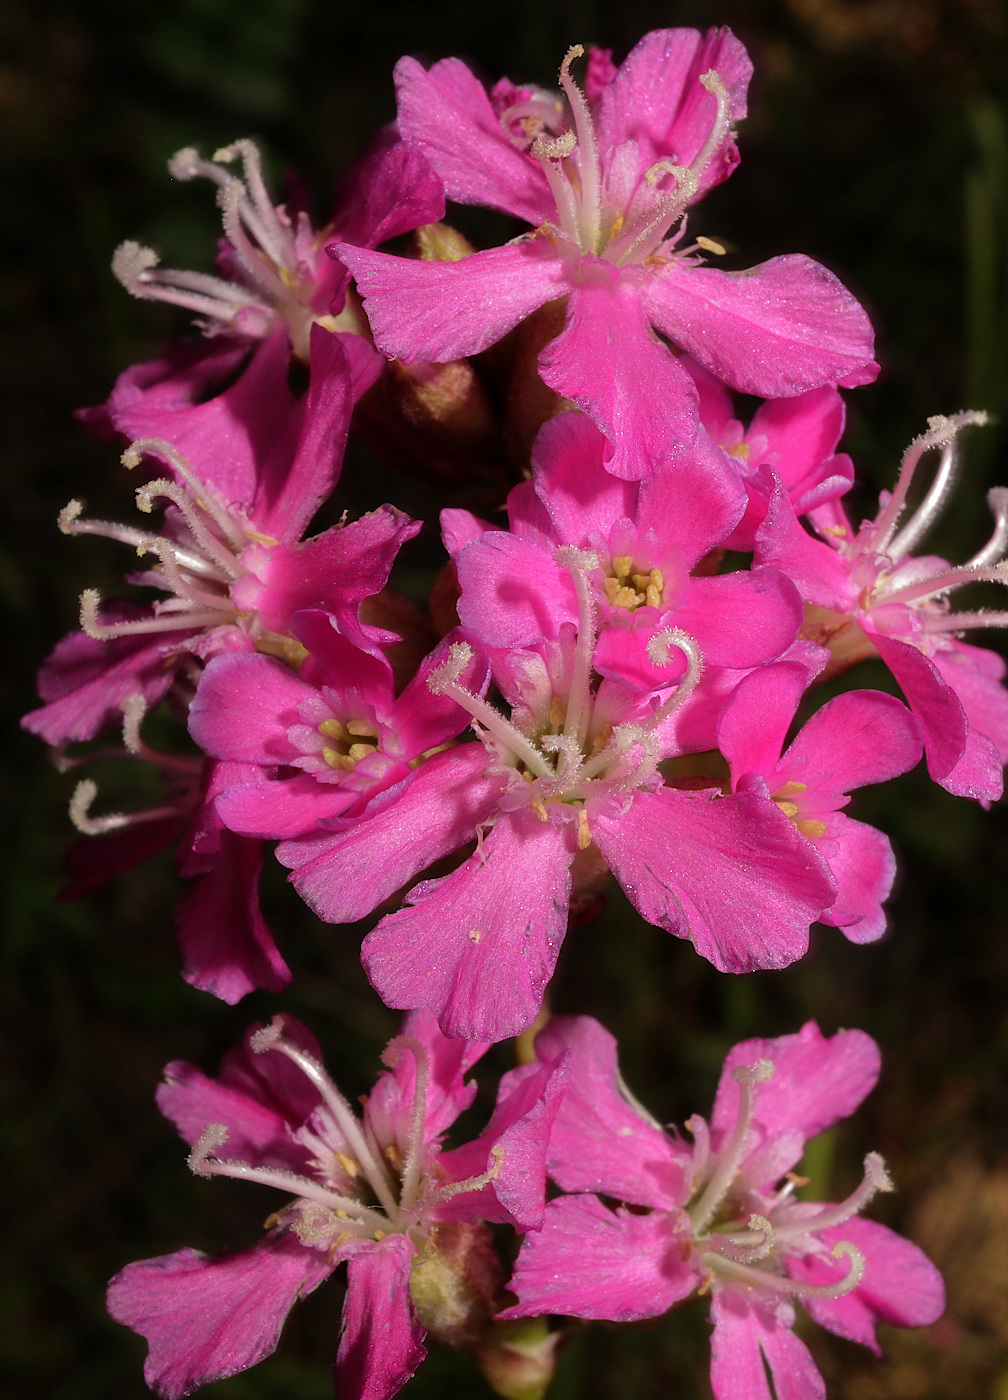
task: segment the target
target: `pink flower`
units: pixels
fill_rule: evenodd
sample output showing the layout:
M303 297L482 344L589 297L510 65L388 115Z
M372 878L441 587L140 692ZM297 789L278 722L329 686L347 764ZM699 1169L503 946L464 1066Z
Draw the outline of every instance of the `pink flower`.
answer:
M912 768L922 756L922 733L912 714L897 699L875 691L852 691L833 698L812 716L783 754L782 746L810 680L808 669L791 661L762 667L741 681L723 710L718 725L718 748L730 766L732 792L759 786L825 858L838 885L836 901L820 915L822 922L841 927L849 939L862 944L880 937L886 928L881 906L891 890L896 868L890 842L880 831L842 814L852 788L892 778Z
M726 1058L710 1125L697 1115L687 1121L695 1146L664 1132L622 1085L613 1038L590 1017L553 1019L536 1040L536 1053L547 1064L565 1050L570 1058L570 1078L549 1140L548 1173L567 1193L547 1203L544 1226L525 1240L509 1287L521 1300L503 1318L553 1313L625 1321L658 1315L699 1287L712 1293L712 1386L716 1400L770 1400L767 1367L777 1396L824 1397L824 1386L810 1354L793 1332L795 1299L825 1328L878 1350L876 1322L910 1326L934 1322L945 1307L941 1276L918 1248L881 1225L857 1218L876 1192L893 1189L881 1157L869 1152L861 1185L841 1204L821 1204L797 1199L795 1174L808 1140L853 1112L878 1079L879 1053L875 1043L860 1031L842 1031L827 1040L811 1021L797 1035L740 1043ZM596 1191L634 1207L610 1209Z
M417 262L337 244L334 251L355 275L377 344L390 359L443 361L481 352L546 302L567 298L565 330L545 347L538 362L544 383L590 415L607 437L606 466L622 479L645 477L674 450L690 447L697 428L697 393L689 376L656 337L657 331L736 389L769 397L789 396L826 383L861 384L875 377L872 331L864 311L830 272L803 256L780 257L742 273L723 273L702 265L701 251L723 251L706 239L680 250L688 205L730 173L739 159L730 127L744 116L751 63L731 31L678 29L647 34L607 82L592 74L593 101L580 90L568 71L583 49L571 48L559 72L566 104L548 94L503 83L489 96L460 60L443 60L428 71L407 57L396 68L400 131L441 176L450 199L495 207L529 222L535 232L514 242L452 263Z
M810 516L819 540L802 530L786 491L768 475L771 507L757 535L755 564L784 569L808 604L803 635L830 646L835 671L867 656L878 655L895 676L922 728L929 774L950 792L986 801L1002 795L1004 762L1008 761L1008 694L1001 683L1006 666L994 652L963 643L958 636L969 629L1008 625L1008 611L953 611L947 595L974 582L1008 582L1008 570L1002 558L1008 545L1008 492L996 487L988 497L996 522L992 539L965 565L953 567L940 557L911 555L947 500L957 468L956 435L963 426L986 422L984 414L969 413L932 419L930 429L907 448L894 492L881 496L879 513L855 532L838 500L815 509ZM923 454L934 446L943 448L939 470L922 503L900 527L910 485Z
M371 346L366 322L355 299L347 296L349 277L326 253L325 247L335 234L349 243L372 247L444 216L443 189L419 151L402 145L391 128L382 132L346 175L336 192L333 216L323 229L315 230L304 207L274 206L264 183L259 152L252 140L239 140L216 152L212 161L202 159L194 148L180 149L167 164L175 180L207 179L216 186L224 234L217 251L217 274L160 268L157 253L130 240L119 245L113 258L112 272L131 295L193 310L205 335L239 337L245 342L267 338L279 325L287 332L290 354L308 364L311 327L317 324L340 336L354 372L355 399L374 381L383 364ZM138 430L119 421L118 385L107 407L112 427L136 437ZM245 178L241 180L227 168L240 160Z
M182 1061L167 1065L157 1104L192 1148L188 1164L198 1176L232 1176L281 1190L289 1199L271 1215L263 1242L245 1252L213 1259L190 1249L129 1265L110 1282L107 1302L110 1315L146 1337L150 1347L144 1377L158 1395L175 1400L201 1385L243 1370L272 1353L290 1307L346 1261L347 1292L336 1367L337 1390L348 1400L387 1400L410 1378L424 1357L425 1330L455 1345L473 1341L490 1318L501 1270L480 1220L509 1223L519 1230L538 1227L543 1214L545 1145L567 1066L539 1066L534 1074L504 1075L491 1121L477 1140L443 1153L440 1138L477 1092L463 1077L487 1047L444 1038L428 1015L411 1016L383 1055L390 1072L381 1074L359 1117L328 1076L311 1033L294 1019L278 1017L226 1057L217 1081ZM469 1290L463 1318L448 1319L436 1305L437 1283L451 1285Z
M772 570L694 577L699 562L724 542L741 518L747 497L736 475L703 434L678 466L661 468L643 482L621 482L603 469L604 439L588 418L568 412L543 425L532 452L533 482L514 487L508 498L510 533L487 530L460 510L443 512L446 545L454 555L460 588L459 617L491 647L526 647L543 636L556 640L563 625L578 623L578 602L571 576L556 557L562 547L592 550L600 564L591 582L598 636L592 664L600 674L646 690L665 687L682 672L672 665L659 666L648 654L649 643L662 628L676 627L693 637L708 666L746 669L779 656L795 639L802 620L800 598L785 576Z
M360 602L383 589L397 551L421 527L391 505L305 541L300 535L338 480L352 405L348 365L337 338L316 326L311 335L319 371L293 416L277 416L271 386L286 349L276 334L261 345L248 372L228 392L186 414L180 442L141 438L125 452L123 462L134 469L147 453L162 458L168 474L145 482L137 491L137 508L149 514L160 501L166 505L163 532L85 518L81 501L72 500L59 516L63 533L112 538L159 562L131 580L169 595L146 613L117 604L103 611L97 590L87 589L81 599L82 631L63 640L43 667L39 683L46 705L24 717L24 726L53 743L91 739L111 720L125 696L141 692L150 704L162 698L177 671L217 651L255 649L295 658L300 650L287 634L291 614L307 607L326 608L355 643L371 648L395 635L360 623Z
M753 550L756 530L766 516L773 480L760 468L770 466L787 493L798 517L847 493L854 480L854 466L848 454L835 452L845 425L845 406L836 388L828 385L788 398L772 399L759 406L747 430L734 416L731 399L723 385L700 366L686 359L683 364L695 381L700 399L700 422L713 442L723 449L749 495L745 514L725 543L727 548L744 551Z
M495 1040L519 1033L534 1020L566 931L571 894L612 872L645 919L693 943L715 966L731 972L786 965L806 951L810 924L836 895L826 863L762 791L723 795L719 786L685 792L663 780L657 764L678 751L668 738L668 723L699 682L702 665L697 647L685 633L669 627L654 634L648 645L650 659L662 667L680 650L688 662L678 686L641 690L593 673L597 633L592 581L600 564L595 554L563 545L555 556L572 581L578 608L578 624L562 623L557 641L491 651L495 683L512 710L509 718L465 687L460 677L471 662L471 648L458 642L428 684L470 712L485 750L484 767L497 784L497 796L482 821L493 827L472 856L448 876L416 885L400 910L385 917L363 942L362 959L372 983L388 1005L434 1009L445 1033ZM483 549L485 536L468 548Z

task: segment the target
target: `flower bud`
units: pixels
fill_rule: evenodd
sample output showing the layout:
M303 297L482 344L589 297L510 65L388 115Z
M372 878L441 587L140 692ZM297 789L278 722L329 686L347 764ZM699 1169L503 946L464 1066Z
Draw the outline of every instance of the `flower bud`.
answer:
M489 1232L483 1224L449 1223L434 1226L426 1243L420 1248L410 1276L410 1292L418 1319L435 1341L457 1348L475 1345L490 1322L503 1277L502 1269Z
M486 1379L495 1392L507 1400L542 1400L552 1379L561 1332L550 1332L545 1318L533 1318L493 1324L474 1354Z

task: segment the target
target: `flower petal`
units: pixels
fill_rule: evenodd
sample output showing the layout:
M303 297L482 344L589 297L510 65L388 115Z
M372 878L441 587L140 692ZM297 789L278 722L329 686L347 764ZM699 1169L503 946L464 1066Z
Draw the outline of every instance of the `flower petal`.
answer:
M509 1286L521 1302L498 1315L503 1319L551 1313L593 1319L626 1322L657 1316L691 1293L699 1281L696 1270L683 1262L689 1253L688 1233L681 1230L682 1213L610 1211L595 1195L561 1196L547 1204L542 1230L526 1235Z
M585 279L569 296L564 331L539 354L540 375L547 385L582 409L609 439L604 458L606 469L622 480L638 480L678 457L693 444L698 429L697 393L692 380L650 330L638 287L600 260L585 257L583 265L600 276L596 282Z
M672 261L642 284L643 307L654 325L734 389L766 398L785 398L828 383L870 383L879 370L872 358L874 339L871 323L862 307L830 271L803 255L780 256L746 271L733 273Z
M390 1400L414 1374L425 1357L424 1332L414 1315L409 1294L409 1274L415 1252L412 1242L403 1234L392 1234L377 1242L364 1244L349 1257L347 1293L334 1372L337 1394L344 1400Z
M541 823L531 812L521 811L499 819L479 851L451 875L416 886L402 909L384 918L364 941L361 958L374 988L389 1007L431 1007L446 1035L496 1041L518 1034L534 1022L566 931L572 857L566 827L554 822Z
M110 1281L106 1302L110 1316L146 1338L150 1347L143 1372L149 1387L166 1400L178 1400L200 1386L246 1369L275 1351L283 1323L293 1303L315 1289L334 1269L324 1252L303 1247L290 1233L282 1233L244 1253L213 1259L190 1249L128 1265Z

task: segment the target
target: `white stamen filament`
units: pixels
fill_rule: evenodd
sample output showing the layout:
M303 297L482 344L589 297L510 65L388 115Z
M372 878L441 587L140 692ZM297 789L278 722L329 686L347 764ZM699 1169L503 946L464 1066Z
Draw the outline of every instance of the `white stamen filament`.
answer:
M287 289L264 254L250 240L243 224L243 204L247 205L245 189L240 181L232 178L218 190L217 202L221 212L224 231L245 271L269 298L282 303L287 300Z
M143 513L150 515L158 498L170 500L178 508L194 538L219 567L219 575L222 581L231 581L244 571L240 565L236 556L219 541L199 518L197 504L181 487L167 478L158 478L137 489L135 495L137 508ZM204 561L203 572L208 571Z
M502 1146L496 1143L491 1149L492 1165L483 1174L436 1187L425 1196L425 1205L442 1203L459 1195L482 1189L498 1176L505 1154Z
M744 1264L755 1263L769 1256L775 1249L777 1234L771 1221L762 1215L752 1213L749 1218L747 1231L735 1231L729 1234L718 1233L716 1237L720 1252L726 1257Z
M990 582L1008 585L1008 564L1000 563L989 567L968 565L953 567L924 581L899 587L883 586L878 592L878 602L896 600L903 604L927 599L973 583Z
M168 804L129 813L111 813L99 818L90 817L90 808L97 795L97 786L91 779L84 779L77 784L68 806L68 815L74 827L84 835L97 836L134 825L177 815L179 810L175 805Z
M388 1219L354 1199L332 1191L317 1182L282 1168L256 1167L241 1161L221 1159L211 1155L228 1138L227 1128L222 1124L210 1124L188 1156L188 1165L194 1174L202 1176L226 1176L274 1187L297 1197L316 1202L334 1212L344 1212L353 1219L369 1225L372 1230L385 1230L389 1223Z
M713 1174L698 1202L688 1213L696 1236L703 1233L738 1173L744 1153L753 1112L756 1086L769 1080L772 1076L774 1068L772 1062L764 1059L751 1066L734 1068L733 1075L739 1086L739 1104L735 1123L730 1138L717 1155L716 1164Z
M226 507L214 500L207 485L199 480L187 458L164 439L146 437L135 439L122 454L122 464L129 470L136 469L145 454L150 453L161 457L189 484L199 507L215 521L225 536L241 551L248 542L244 531Z
M849 1241L838 1241L831 1250L832 1258L839 1259L845 1257L850 1260L850 1269L844 1277L833 1284L815 1285L742 1263L718 1253L704 1251L700 1257L716 1273L733 1280L751 1285L754 1289L802 1298L838 1298L850 1293L858 1286L864 1276L865 1262L862 1252Z
M895 533L915 471L923 455L932 448L949 443L964 426L983 426L989 420L985 412L968 411L950 416L940 415L928 419L929 430L912 441L904 453L897 482L891 497L875 521L872 536L872 548L878 553L886 553Z
M932 523L940 514L952 491L961 461L957 443L955 439L944 444L938 470L926 496L908 522L891 541L887 552L890 559L896 561L902 558L919 543Z
M426 1118L426 1101L429 1076L429 1057L425 1048L414 1036L400 1036L391 1042L382 1057L384 1063L393 1068L401 1051L407 1051L413 1055L416 1068L412 1121L408 1149L402 1173L400 1195L400 1210L408 1210L414 1203L418 1193L424 1161L424 1130Z
M185 630L215 625L234 620L235 613L232 609L194 614L191 610L179 615L133 619L112 623L105 623L100 620L99 613L101 595L97 589L84 589L80 598L80 624L83 631L95 640L111 640L121 636Z
M260 151L250 139L239 139L214 153L214 160L228 163L238 157L242 160L246 184L257 219L252 231L263 248L277 264L295 267L296 251L292 234L279 217L263 181Z
M465 643L455 643L450 647L447 659L427 676L427 687L435 694L447 694L472 716L480 725L496 738L522 762L529 771L542 778L549 778L555 776L549 766L530 740L519 732L508 720L486 701L472 693L460 683L460 677L472 658L472 650Z
M986 545L966 563L965 568L978 568L992 564L1002 559L1008 547L1008 489L996 487L988 492L987 500L995 519L995 526L992 536Z
M327 1075L322 1065L307 1052L294 1045L280 1035L264 1048L274 1050L285 1055L300 1069L320 1093L357 1160L370 1186L386 1213L389 1220L395 1221L399 1215L399 1208L393 1195L384 1169L367 1145L359 1121L347 1101Z
M574 45L568 51L561 65L559 79L573 113L580 157L579 243L584 250L598 253L599 249L601 218L601 179L597 139L591 113L584 95L570 75L569 68L574 59L583 56L584 50L581 45Z
M557 562L571 574L578 605L578 636L563 735L572 738L580 749L583 745L591 712L590 684L595 640L595 609L588 577L589 573L599 567L599 558L592 552L565 546L556 551Z
M892 1192L895 1188L880 1154L872 1152L866 1155L864 1162L864 1179L846 1200L835 1205L824 1206L820 1212L813 1216L806 1216L791 1223L779 1223L775 1226L778 1239L782 1240L820 1231L843 1224L861 1212L877 1193Z

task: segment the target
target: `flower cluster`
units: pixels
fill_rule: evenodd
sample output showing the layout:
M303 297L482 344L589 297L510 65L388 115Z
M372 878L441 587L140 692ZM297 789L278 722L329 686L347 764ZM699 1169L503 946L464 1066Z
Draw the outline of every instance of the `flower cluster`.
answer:
M360 1118L328 1077L311 1033L289 1018L255 1030L213 1081L188 1064L170 1064L157 1101L190 1145L194 1172L250 1179L286 1193L259 1246L216 1262L189 1250L127 1267L110 1285L109 1311L149 1339L148 1383L170 1398L271 1352L289 1307L345 1261L349 1280L336 1377L346 1397L391 1397L423 1359L423 1336L472 1350L503 1395L547 1374L557 1334L531 1341L514 1320L560 1314L619 1321L655 1315L698 1291L711 1294L717 1399L768 1397L765 1360L779 1394L821 1395L821 1378L791 1327L795 1298L828 1328L875 1347L874 1322L928 1323L942 1310L940 1279L918 1250L858 1214L890 1181L877 1155L846 1202L820 1206L798 1196L804 1141L853 1111L879 1072L875 1044L855 1031L738 1045L729 1055L710 1124L691 1118L692 1146L658 1126L622 1088L611 1037L588 1018L556 1018L537 1036L534 1059L503 1076L491 1122L475 1141L442 1151L442 1138L476 1090L464 1077L492 1042L520 1036L540 1020L563 940L616 883L645 920L686 941L722 973L783 968L804 955L817 920L859 944L881 937L896 865L887 835L845 813L852 791L926 765L944 789L985 804L1000 797L1008 737L1004 663L963 634L1008 624L1008 610L955 610L949 596L962 585L1008 583L1008 491L992 490L993 537L963 566L915 551L950 496L972 412L934 418L909 448L875 519L854 527L843 505L855 468L840 446L848 390L877 374L869 317L834 274L801 254L723 272L721 244L685 234L694 206L735 168L751 62L729 30L651 32L618 67L606 51L569 49L554 92L502 80L488 93L460 60L396 66L398 114L344 179L323 228L295 204L273 205L253 143L172 157L171 175L215 184L224 227L213 274L160 267L153 250L123 242L112 268L129 293L191 309L202 337L122 373L105 405L80 414L138 476L134 523L94 520L72 499L58 528L125 543L145 562L126 579L155 601L81 595L80 628L58 644L39 674L41 705L24 719L68 768L113 754L158 770L164 798L147 808L100 814L95 781L79 780L69 810L85 840L70 853L75 894L171 845L188 888L174 915L184 978L233 1004L254 988L278 993L292 977L259 908L257 886L267 841L305 904L330 925L371 919L360 956L385 1005L408 1013ZM349 434L441 488L423 521L386 502L356 519L338 512ZM438 522L446 556L425 607L392 586L401 549ZM478 251L444 221L447 200L498 209L529 226L509 243ZM820 704L817 686L878 657L903 695L849 688ZM488 1221L525 1236L510 1285ZM141 731L155 708L180 729L180 743L156 750ZM445 482L482 481L478 512L447 492ZM733 391L762 400L747 426L737 419ZM929 487L914 487L921 464L938 456ZM321 506L339 521L310 534ZM546 1202L547 1173L564 1193Z

